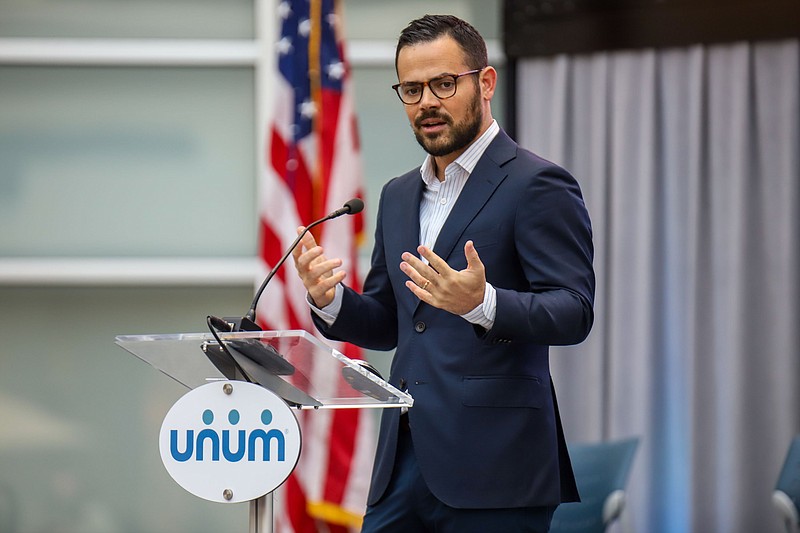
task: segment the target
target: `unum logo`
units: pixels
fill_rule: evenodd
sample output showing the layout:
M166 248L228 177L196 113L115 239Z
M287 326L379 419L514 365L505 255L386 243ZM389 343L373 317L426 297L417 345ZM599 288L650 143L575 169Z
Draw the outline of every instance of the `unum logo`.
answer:
M227 461L233 463L244 460L252 462L257 461L268 462L274 460L280 462L286 461L286 442L284 433L276 428L267 429L273 418L272 412L268 409L261 410L260 419L265 428L257 428L249 431L234 428L239 424L241 416L237 409L233 409L228 412L228 421L234 429L224 429L220 431L208 427L198 430L195 436L195 429L185 429L183 436L178 429L170 429L169 446L170 454L175 461L184 462L194 459L199 462L205 461L210 453L210 461L219 462L221 455ZM202 423L209 427L213 423L215 416L211 409L206 409L201 415ZM273 448L276 453L273 458Z
M250 501L274 490L287 479L298 462L302 446L302 437L299 424L293 410L273 392L253 383L230 381L213 381L191 390L181 397L170 409L163 421L159 435L159 451L165 467L174 480L189 492L207 500L224 503Z

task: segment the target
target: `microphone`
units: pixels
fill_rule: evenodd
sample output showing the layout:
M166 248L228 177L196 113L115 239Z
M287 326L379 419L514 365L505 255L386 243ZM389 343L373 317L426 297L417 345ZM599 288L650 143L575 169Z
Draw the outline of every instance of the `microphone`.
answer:
M268 284L291 253L297 246L304 235L313 228L322 223L346 214L350 215L354 215L361 212L364 207L364 202L358 198L353 198L345 203L342 207L315 221L310 224L302 231L288 248L282 257L269 273L259 288L255 295L248 312L241 318L232 319L226 318L222 319L228 323L231 331L260 331L261 328L256 324L256 310L257 304L263 292Z
M361 212L364 207L364 202L358 198L353 198L347 202L340 208L334 211L319 221L314 223L315 224L338 217L345 214L353 215Z
M346 214L357 214L363 210L364 204L361 199L354 198L346 202L343 206L324 217L311 223L300 233L262 283L257 292L246 315L240 318L220 318L213 316L207 316L207 323L217 344L204 343L202 349L211 362L229 379L237 379L237 371L248 382L254 381L231 350L253 362L263 371L254 376L257 382L276 392L290 404L320 406L319 402L282 380L278 376L289 376L295 373L295 367L271 345L256 339L245 338L222 341L216 332L260 331L261 329L256 323L256 307L261 295L270 281L306 233L314 227L324 222ZM345 377L357 382L366 394L376 394L367 379L360 375Z

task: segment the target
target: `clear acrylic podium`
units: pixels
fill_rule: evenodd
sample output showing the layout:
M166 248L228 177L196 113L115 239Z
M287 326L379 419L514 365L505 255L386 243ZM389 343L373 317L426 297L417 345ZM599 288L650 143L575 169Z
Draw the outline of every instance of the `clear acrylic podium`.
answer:
M248 379L270 390L282 398L290 407L301 409L383 408L411 407L414 401L409 395L393 387L370 368L343 355L307 332L294 330L290 331L252 331L218 334L228 351L222 348L211 333L136 335L117 336L114 342L129 352L190 389L215 381ZM272 492L250 503L250 533L271 532L273 527Z

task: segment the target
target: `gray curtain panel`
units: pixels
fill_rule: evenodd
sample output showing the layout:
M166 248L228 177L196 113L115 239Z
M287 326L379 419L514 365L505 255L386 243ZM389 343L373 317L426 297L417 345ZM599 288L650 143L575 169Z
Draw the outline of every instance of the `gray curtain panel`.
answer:
M568 440L576 442L639 436L642 440L629 483L629 506L619 531L723 533L781 532L781 524L769 500L790 441L800 428L800 41L790 40L528 59L518 65L518 139L523 146L570 169L581 183L594 226L598 283L595 329L583 345L553 350L552 363Z

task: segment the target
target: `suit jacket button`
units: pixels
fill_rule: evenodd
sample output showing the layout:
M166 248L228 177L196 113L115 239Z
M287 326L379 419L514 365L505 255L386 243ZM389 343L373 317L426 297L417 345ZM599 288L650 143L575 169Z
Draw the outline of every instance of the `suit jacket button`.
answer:
M421 321L418 321L414 326L414 328L417 333L421 333L425 331L426 327L425 323Z

